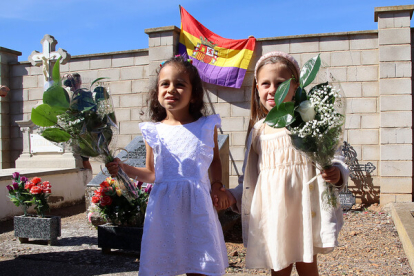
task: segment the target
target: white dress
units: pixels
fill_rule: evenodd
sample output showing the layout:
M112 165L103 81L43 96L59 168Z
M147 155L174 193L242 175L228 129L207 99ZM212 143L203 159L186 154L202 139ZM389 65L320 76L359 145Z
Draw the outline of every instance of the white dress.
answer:
M270 134L264 134L264 125L261 120L255 126L251 133L251 146L248 156L245 170L244 183L231 191L238 201L236 210L242 213L243 227L243 238L247 248L246 263L246 268L271 268L277 271L286 267L295 262L313 262L313 254L331 252L337 244L337 236L343 224L342 212L341 208L334 208L324 205L323 194L326 188L323 178L319 175L314 181L308 183L319 171L315 169L311 161L293 147L290 138L286 129L282 129L278 132ZM349 172L345 164L339 159L334 159L334 166L338 166L346 183Z
M142 242L139 275L144 276L175 275L187 273L197 273L209 275L223 275L228 264L227 253L221 226L218 219L217 213L213 206L210 194L211 186L208 175L208 170L213 159L214 139L214 126L220 126L220 116L212 115L184 125L170 125L148 122L139 124L145 140L154 151L155 181L150 196L146 213Z

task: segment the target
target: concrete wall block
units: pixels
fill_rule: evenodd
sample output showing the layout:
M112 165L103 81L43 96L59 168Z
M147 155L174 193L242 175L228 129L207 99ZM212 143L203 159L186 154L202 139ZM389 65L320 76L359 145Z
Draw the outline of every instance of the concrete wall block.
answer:
M143 69L146 67L142 66L136 66L138 67L133 67L121 68L120 73L120 80L134 80L138 79L147 78L146 73L147 73L146 70Z
M32 112L32 108L36 107L37 104L42 102L41 101L41 100L37 101L28 101L23 104L23 113L24 113L28 114Z
M321 37L320 40L320 50L321 52L326 51L346 51L350 49L350 45L348 37L343 36L339 37L335 37L333 36L331 37Z
M408 28L401 28L395 29L397 28L381 29L379 31L379 45L388 45L403 44L407 44L411 43L411 29L407 27Z
M231 88L225 87L220 87L218 90L218 101L220 102L237 103L244 102L244 97L243 96L244 91L240 89Z
M381 62L379 67L380 71L380 77L381 79L388 78L395 78L396 76L396 63L394 62Z
M319 84L319 83L328 81L327 80L327 76L329 76L331 75L336 79L340 81L346 81L347 79L347 67L324 67L326 68L321 68L315 80L312 84L313 85Z
M120 69L118 68L114 68L116 69L110 69L98 70L98 78L103 77L109 78L101 81L116 81L120 80Z
M156 47L161 45L161 34L159 33L152 33L150 34L149 35L149 47Z
M216 103L215 102L214 107L216 114L219 114L221 118L228 117L232 116L231 115L231 104L227 103Z
M331 66L343 66L356 65L360 65L361 63L361 52L359 51L345 51L341 52L335 52L331 53Z
M396 202L396 195L394 194L380 193L380 205L383 206L387 205L388 203L392 203Z
M82 81L82 86L84 87L88 87L94 80L98 78L98 70L87 70L89 71L77 72L81 75Z
M318 55L318 53L302 53L300 54L292 55L298 62L301 68L308 60L309 60L313 58ZM329 52L322 52L321 54L320 52L320 56L322 63L322 65L331 66L331 53ZM322 67L321 70L323 69Z
M287 40L282 40L280 41L264 41L260 44L262 44L261 48L262 50L262 55L274 51L280 51L288 53L289 51L289 41ZM258 61L256 60L254 63L255 63ZM251 63L253 61L252 59Z
M382 177L380 180L380 185L381 193L388 194L386 193L393 194L398 194L411 193L412 191L412 181L411 177Z
M360 82L341 82L341 86L344 93L346 97L350 98L361 97L362 95L362 83Z
M42 88L31 88L33 89L29 89L28 94L28 100L32 101L35 100L41 100L43 99L44 89Z
M230 177L229 175L229 188L232 188L230 189L237 187L238 185L238 176L236 175L233 176L232 174Z
M222 118L222 128L224 132L240 131L240 130L244 129L244 122L243 117L236 117L234 118L230 117L226 117L228 118Z
M18 77L25 76L29 75L30 65L22 64L18 64L20 65L14 65L10 66L11 68L11 76L14 77Z
M411 45L394 45L392 46L383 46L379 47L379 61L381 62L394 61L410 61L411 59Z
M410 27L412 12L408 11L402 11L394 13L394 24L395 28L399 28Z
M289 53L308 53L312 52L316 53L320 51L319 46L319 38L307 38L305 39L292 39L290 43L290 49Z
M366 50L361 52L361 64L364 65L377 65L379 61L379 54L378 50Z
M378 47L378 34L374 33L375 34L364 34L352 36L350 40L350 49L352 50L377 49Z
M391 28L395 28L394 19L394 14L392 13L379 13L378 16L378 28L381 29Z
M382 128L393 127L403 127L401 128L407 127L411 127L412 125L412 116L411 112L405 111L394 111L390 112L382 112L381 115L381 126Z
M380 95L388 95L407 94L411 94L412 92L412 82L410 78L397 78L395 79L381 79L379 83L379 91Z
M394 195L396 196L396 202L412 202L412 194L411 192L407 194L398 194Z
M135 135L117 135L116 138L116 146L121 148L125 148L132 140Z
M387 160L412 160L413 156L412 155L412 145L406 144L399 144L395 145L389 144L385 144L387 145L382 145L380 146L381 154L381 159L382 161Z
M24 76L22 77L23 81L23 87L26 88L37 88L38 86L38 77L36 76Z
M243 146L232 146L230 150L231 153L234 160L243 162L245 153L245 147Z
M159 46L161 47L157 47L151 48L149 50L149 57L151 61L154 60L159 60L163 61L168 59L174 56L174 47L170 46Z
M131 93L131 82L133 81L128 80L126 81L111 81L109 84L109 90L112 96L113 95L122 95Z
M133 80L132 83L132 92L135 93L145 93L149 92L150 87L149 86L149 80L147 79L140 79L138 80Z
M241 116L248 117L250 116L250 103L248 102L241 102L243 103L231 105L231 116L233 117L237 117Z
M137 121L140 122L151 121L151 120L148 115L148 108L145 106L141 106L139 107L131 108L131 120ZM143 98L146 99L145 95Z
M362 96L365 97L374 97L379 96L379 84L376 80L375 82L362 82Z
M396 64L396 77L399 78L411 78L412 76L412 63L410 62L400 62Z
M245 146L246 132L233 132L231 135L231 145L234 146Z
M346 115L345 122L345 128L348 129L357 129L361 128L361 115L357 115L351 114L350 115Z
M237 172L241 173L242 171L243 161L237 161L231 162L230 160L229 165L229 174L232 175L237 175ZM235 169L237 168L237 170ZM236 168L235 167L236 165Z
M129 54L126 54L122 55L114 55L112 59L112 67L124 67L131 66L135 65L135 60L133 55Z
M30 66L32 67L28 68L28 71L30 71L30 75L42 75L43 73L43 67L41 66L37 67L39 66ZM62 69L63 65L60 65L60 70L62 73ZM68 67L67 65L66 67Z
M382 177L386 176L395 177L403 176L410 177L412 176L412 161L382 161L380 164L380 169L381 175Z
M69 62L69 69L71 72L75 72L85 70L89 70L90 68L90 64L89 59L85 59L87 60L74 60Z
M360 66L358 67L348 67L347 70L347 81L377 81L378 79L378 66Z
M24 102L11 102L10 105L10 115L22 115L23 103Z
M412 142L412 130L409 128L381 128L380 133L381 144L411 144Z
M148 52L144 54L139 54L134 57L134 65L148 65L149 63L149 57Z
M174 38L171 32L160 33L160 45L163 46L173 46L174 44Z
M380 124L380 114L376 113L377 114L365 114L361 116L361 128L364 129L378 129Z
M351 99L346 99L346 114L363 113L373 113L377 112L377 100L374 98L349 98Z
M357 130L350 129L349 131L348 129L348 142L355 147L354 145L378 145L379 143L379 131L374 129L364 130L365 129Z
M112 60L110 56L106 57L92 57L90 60L90 69L97 69L106 68L110 68L112 64Z
M128 121L131 120L131 109L129 108L117 108L115 112L116 117L118 122L124 121Z
M119 134L122 135L127 135L127 134L131 135L135 135L137 134L139 130L139 126L137 121L123 121L119 122Z
M412 96L410 95L393 95L387 96L389 95L384 95L380 97L380 111L389 111L412 110Z
M120 106L120 96L116 95L115 95L111 92L112 103L113 103L114 108L119 108Z
M363 160L373 160L377 161L381 160L380 157L380 146L376 145L364 145L362 148L362 153L360 158Z
M142 106L143 104L142 94L141 93L137 94L123 95L124 96L120 97L120 106L121 108L130 107L135 108L139 106Z

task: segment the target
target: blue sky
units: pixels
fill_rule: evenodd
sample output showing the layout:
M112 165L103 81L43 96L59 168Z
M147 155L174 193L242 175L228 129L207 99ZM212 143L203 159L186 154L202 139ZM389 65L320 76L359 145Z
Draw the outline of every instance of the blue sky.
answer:
M143 32L147 28L160 27L174 25L180 27L179 4L210 30L225 38L240 39L253 35L257 38L320 33L369 30L377 29L377 24L374 20L374 7L414 4L409 0L356 0L341 1L315 0L289 1L271 0L257 1L233 0L212 0L206 1L184 0L179 1L171 0L98 0L2 0L0 18L0 46L22 52L19 61L25 61L33 50L42 51L40 41L46 33L52 35L58 40L57 48L63 48L72 55L77 55L147 48L148 36Z

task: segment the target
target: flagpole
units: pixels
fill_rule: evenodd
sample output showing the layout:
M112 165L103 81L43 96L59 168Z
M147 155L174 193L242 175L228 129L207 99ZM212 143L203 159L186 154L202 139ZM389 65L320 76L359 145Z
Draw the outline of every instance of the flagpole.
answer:
M240 176L240 174L239 173L236 165L232 155L229 149L229 155L234 168L236 173L239 178ZM213 104L209 95L209 92L207 91L205 91L205 93L208 99L210 106L212 110L213 114L216 114ZM223 131L221 127L219 127L220 134L223 134Z

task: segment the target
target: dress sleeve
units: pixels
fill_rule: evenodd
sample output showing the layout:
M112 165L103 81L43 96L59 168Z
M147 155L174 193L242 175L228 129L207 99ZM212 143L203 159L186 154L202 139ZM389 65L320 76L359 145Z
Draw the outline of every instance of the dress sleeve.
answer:
M139 124L144 140L146 141L151 148L155 149L159 143L159 139L157 130L156 129L156 124L155 124L151 122L144 122Z
M333 160L333 166L335 166L339 168L340 170L343 182L341 186L337 189L340 191L343 190L346 185L347 185L350 172L346 163L345 164L345 160L344 156L340 155L335 155L334 159Z

